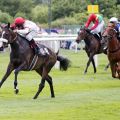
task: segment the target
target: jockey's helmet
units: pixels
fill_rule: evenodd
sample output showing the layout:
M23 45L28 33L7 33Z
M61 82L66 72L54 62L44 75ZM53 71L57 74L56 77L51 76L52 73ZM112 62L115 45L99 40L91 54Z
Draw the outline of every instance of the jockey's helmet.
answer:
M17 25L22 25L25 21L25 19L21 17L17 17L14 22L16 26Z
M109 22L118 23L118 18L114 17L110 18Z

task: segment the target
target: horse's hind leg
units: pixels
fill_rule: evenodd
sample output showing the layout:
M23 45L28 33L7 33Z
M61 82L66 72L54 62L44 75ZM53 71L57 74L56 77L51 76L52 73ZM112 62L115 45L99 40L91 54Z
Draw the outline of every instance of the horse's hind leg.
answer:
M39 85L38 91L37 92L33 98L33 99L37 99L38 96L43 89L45 85L45 79L43 78L42 77L41 82Z
M46 80L48 83L50 87L51 95L51 97L55 97L54 92L52 79L49 75L47 77L46 75ZM42 76L42 70L36 70L37 73Z
M11 64L10 62L7 68L7 70L0 83L0 88L4 82L8 77L14 69L12 62Z
M36 72L42 76L41 83L39 85L38 91L37 92L33 98L33 99L37 99L38 96L43 89L45 85L45 81L47 74L44 68L42 69L44 70L38 70L37 68Z

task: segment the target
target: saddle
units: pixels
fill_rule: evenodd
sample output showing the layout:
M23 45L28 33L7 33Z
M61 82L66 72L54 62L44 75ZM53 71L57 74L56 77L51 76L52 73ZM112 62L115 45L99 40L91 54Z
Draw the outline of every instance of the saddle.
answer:
M91 30L87 29L86 30L87 32L93 35L96 39L100 41L102 38L101 32L97 33L92 33Z
M96 39L100 41L102 38L101 33L92 33Z
M49 55L50 54L48 50L48 48L41 44L37 43L36 43L38 47L41 54L44 55Z

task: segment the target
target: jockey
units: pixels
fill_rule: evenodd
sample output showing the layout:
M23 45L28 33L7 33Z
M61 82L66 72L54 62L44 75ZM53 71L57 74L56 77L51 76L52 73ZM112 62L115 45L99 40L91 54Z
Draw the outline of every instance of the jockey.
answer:
M43 52L41 52L38 46L35 42L33 38L37 35L39 31L39 27L33 22L25 19L21 17L17 17L14 21L14 22L11 26L12 29L19 34L24 37L28 40L31 47L32 48L34 49L35 53L35 54L39 54L39 55L43 56L46 54Z
M91 33L96 34L98 35L98 33L101 39L101 33L103 32L104 26L105 24L102 16L101 15L92 13L89 17L85 25L86 28L88 28L92 22L93 24L90 29L91 31Z
M120 39L120 22L118 22L118 18L114 17L110 18L109 22L112 23L114 23L115 29L117 32L117 36L119 41Z

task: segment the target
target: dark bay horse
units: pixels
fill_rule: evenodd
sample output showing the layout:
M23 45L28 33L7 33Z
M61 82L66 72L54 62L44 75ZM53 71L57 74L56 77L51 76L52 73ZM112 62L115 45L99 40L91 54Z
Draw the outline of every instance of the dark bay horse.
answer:
M10 28L10 24L9 23L6 27L2 28L2 34L3 38L8 40L8 45L9 43L11 47L10 60L7 70L5 74L0 82L0 87L1 87L5 80L6 80L13 70L14 70L15 78L14 83L14 87L16 94L20 91L19 90L17 87L17 77L19 72L22 71L26 71L35 70L42 78L40 83L39 86L38 90L35 95L34 98L35 99L37 98L40 92L41 92L45 85L45 81L47 81L50 87L51 95L51 97L55 97L54 92L52 78L49 74L49 73L56 62L57 60L60 62L60 66L61 70L67 70L69 66L70 62L68 59L58 55L48 48L42 45L39 46L46 49L47 49L49 54L45 57L42 57L34 54L34 51L31 49L29 44L27 40L11 30Z
M105 30L105 32L104 30L102 37L103 35L102 42L105 41L107 41L107 45L108 49L107 53L108 59L109 60L112 74L113 79L114 78L119 78L120 80L120 43L117 37L117 32L114 28L114 24L113 23L109 23Z
M85 44L85 50L89 58L88 62L87 63L86 69L85 69L84 73L87 73L87 70L91 62L92 62L93 67L94 69L94 73L96 73L96 69L95 62L93 56L94 58L94 55L102 53L107 54L106 49L105 51L101 45L100 38L95 37L90 31L91 30L89 30L85 28L81 28L79 32L78 31L78 35L76 41L78 43L82 40L84 40ZM107 64L106 69L108 66Z

